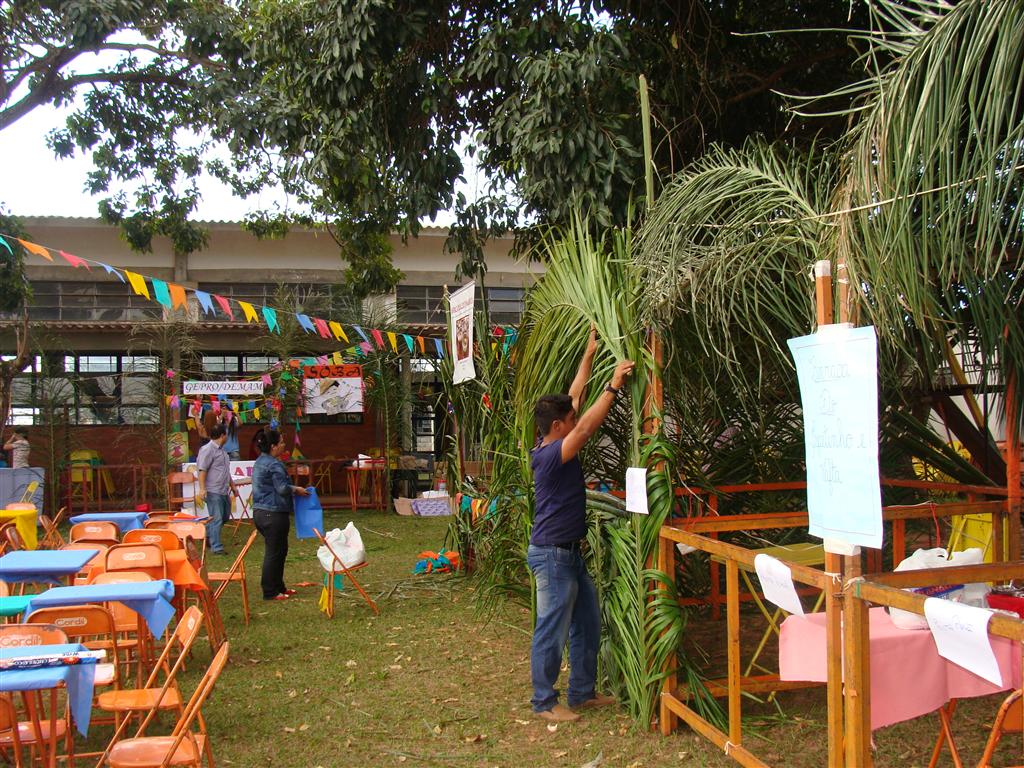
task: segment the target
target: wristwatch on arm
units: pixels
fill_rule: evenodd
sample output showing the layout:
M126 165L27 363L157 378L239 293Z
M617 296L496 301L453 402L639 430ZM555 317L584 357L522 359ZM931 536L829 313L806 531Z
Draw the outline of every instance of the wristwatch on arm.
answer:
M610 384L605 384L604 391L612 394L613 397L617 396L621 389L615 387Z

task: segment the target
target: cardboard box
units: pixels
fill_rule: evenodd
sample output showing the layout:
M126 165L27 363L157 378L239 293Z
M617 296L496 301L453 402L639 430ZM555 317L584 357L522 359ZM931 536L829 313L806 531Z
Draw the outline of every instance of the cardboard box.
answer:
M415 514L412 507L413 499L409 498L400 497L393 499L396 514L404 516L412 516Z

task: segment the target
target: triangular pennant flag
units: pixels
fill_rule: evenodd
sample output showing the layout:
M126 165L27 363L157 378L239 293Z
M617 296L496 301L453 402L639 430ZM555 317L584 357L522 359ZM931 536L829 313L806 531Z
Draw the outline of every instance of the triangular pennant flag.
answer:
M194 295L199 302L205 314L215 313L216 312L213 306L210 293L198 290L194 290Z
M343 364L343 360L342 356L339 352L335 351L332 355L332 360L333 364L341 366Z
M167 284L163 281L155 278L151 278L153 289L153 296L156 301L168 309L172 308L171 298L169 293Z
M308 315L302 314L296 314L296 317L301 327L309 333L315 333L316 329Z
M414 342L410 334L403 334L403 337L410 353L413 353L415 350L414 346Z
M361 327L357 325L352 326L357 333L363 340L364 342L368 343L369 339L366 335Z
M397 342L397 335L393 332L387 332L388 338L393 351L397 353L398 349Z
M421 354L425 354L425 342L423 336L416 336L416 340L419 346Z
M242 309L246 320L246 322L258 322L258 316L253 305L251 303L239 300L236 300L239 305Z
M319 318L313 318L316 330L321 337L325 339L331 339L332 337L326 321Z
M437 353L438 358L444 358L443 346L441 340L438 338L434 338L434 341Z
M378 348L384 349L384 343L382 335L380 331L376 329L372 329L371 334L378 347Z
M112 274L116 276L122 283L125 283L125 278L123 274L117 269L111 266L104 263L99 264L105 269L107 274Z
M276 310L270 307L262 306L261 310L268 327L271 332L280 333L277 319ZM264 378L266 383L269 383L270 377L265 375Z
M125 269L125 274L135 294L143 296L148 299L151 299L144 277L136 273L126 270Z
M268 374L261 374L261 380L264 386L272 386L272 381L271 376Z
M232 320L234 320L233 310L232 309L229 300L223 296L214 294L213 297L221 308L224 313Z
M253 415L256 420L260 420L260 408L256 407L253 411Z
M91 271L89 264L79 257L65 252L62 250L59 252L60 256L66 260L71 265L76 268L83 266L88 270Z
M187 311L187 300L185 290L181 285L173 284L168 285L172 302L173 308L181 307Z
M13 251L10 246L2 236L0 236L0 245L3 245L11 256L13 256Z
M40 256L52 262L53 259L48 250L44 247L35 243L16 238L23 247L30 252Z
M347 343L349 342L348 337L339 323L335 321L329 321L329 327L336 340L341 340Z

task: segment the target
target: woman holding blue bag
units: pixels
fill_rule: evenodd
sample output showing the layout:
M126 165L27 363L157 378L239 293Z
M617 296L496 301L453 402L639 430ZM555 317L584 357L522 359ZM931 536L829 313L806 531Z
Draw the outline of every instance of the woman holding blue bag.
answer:
M255 463L252 475L252 494L255 526L265 540L265 550L261 581L264 600L286 600L296 593L285 587L283 576L285 560L288 552L288 536L290 528L290 518L294 510L293 495L306 496L309 492L304 488L290 484L285 465L278 457L284 450L283 436L275 429L266 429L259 432L255 438L260 454Z

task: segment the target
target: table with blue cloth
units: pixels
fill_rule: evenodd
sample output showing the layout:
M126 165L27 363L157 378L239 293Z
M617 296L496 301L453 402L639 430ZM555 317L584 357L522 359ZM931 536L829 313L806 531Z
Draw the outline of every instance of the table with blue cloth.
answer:
M25 582L44 582L60 584L62 579L77 574L94 557L98 550L54 550L14 551L0 557L0 580L8 583Z
M143 528L148 516L146 512L128 511L112 511L108 512L84 513L70 517L70 523L74 524L86 522L111 522L117 525L122 534L127 531Z
M8 669L0 673L0 692L8 693L54 689L63 683L66 687L72 716L79 733L86 737L90 720L96 668L96 663L80 663L76 664L40 667L24 669ZM76 652L88 650L83 644L67 644L0 647L0 660L31 656L66 655Z
M25 611L26 618L35 610L45 607L76 605L109 602L119 602L135 612L144 619L153 637L161 637L175 611L170 601L174 595L174 583L166 578L157 581L101 584L92 584L80 586L56 587L32 597Z

